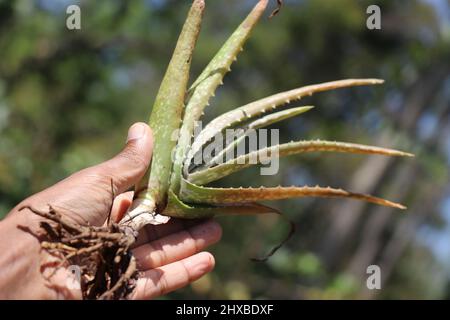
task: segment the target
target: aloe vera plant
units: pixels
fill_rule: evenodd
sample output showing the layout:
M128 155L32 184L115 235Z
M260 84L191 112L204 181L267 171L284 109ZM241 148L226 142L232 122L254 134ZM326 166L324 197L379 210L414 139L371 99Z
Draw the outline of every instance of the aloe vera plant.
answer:
M243 140L242 136L228 143L223 150L199 166L192 166L193 158L218 135L223 133L227 129L259 129L288 118L299 115L313 108L309 106L297 107L281 111L275 110L289 103L320 92L349 87L382 84L383 80L373 79L348 79L311 85L272 95L229 111L213 120L195 136L194 130L211 98L241 51L251 32L267 7L268 0L260 0L249 14L224 44L197 79L187 88L193 51L200 29L203 12L205 8L204 0L194 0L156 98L149 123L153 130L155 142L151 167L148 173L136 187L133 205L121 223L135 231L147 224L159 224L167 222L172 217L190 219L232 214L259 214L277 211L271 208L258 203L258 201L284 199L296 197L334 197L351 198L400 209L406 209L403 205L369 195L355 193L330 187L307 186L241 188L214 188L205 185L254 164L260 163L264 157L278 157L310 152L334 152L372 154L391 156L412 156L411 154L395 150L351 143L314 140L315 141L294 141L249 152L223 162L219 161L223 155L234 148ZM257 159L256 163L251 163L248 159Z

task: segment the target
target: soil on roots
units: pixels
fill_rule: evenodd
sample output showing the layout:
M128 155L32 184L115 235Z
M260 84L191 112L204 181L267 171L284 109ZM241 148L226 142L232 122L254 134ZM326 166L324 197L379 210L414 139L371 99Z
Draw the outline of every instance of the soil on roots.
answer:
M135 260L131 253L130 247L135 240L126 235L116 223L110 223L104 227L85 226L76 224L57 212L53 207L49 206L48 212L39 211L29 207L25 207L46 220L40 222L40 229L41 248L57 259L58 263L54 268L54 272L59 268L67 268L74 265L79 271L79 280L83 299L126 299L134 288L138 273ZM45 269L46 265L41 265L41 272Z

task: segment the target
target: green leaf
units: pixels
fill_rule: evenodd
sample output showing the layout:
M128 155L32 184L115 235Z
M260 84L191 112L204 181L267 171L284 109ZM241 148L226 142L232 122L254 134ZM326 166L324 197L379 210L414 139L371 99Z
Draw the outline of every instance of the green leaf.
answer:
M310 152L334 152L364 154L376 154L388 156L404 156L413 157L412 154L392 149L378 147L351 143L327 141L317 140L312 141L300 141L287 143L265 148L245 154L221 164L201 171L197 171L189 174L186 179L195 184L203 185L216 180L253 165L260 164L274 158L278 157Z
M289 223L290 227L288 234L284 238L278 245L271 249L263 258L251 259L255 261L265 261L289 240L295 231L295 225L291 220L287 219L277 210L257 203L235 204L216 206L197 205L187 204L183 202L169 189L168 196L168 204L163 214L171 217L187 219L210 218L222 215L257 215L274 213L281 216Z
M207 125L195 139L189 152L185 162L185 171L189 165L194 155L201 150L201 148L218 134L228 128L233 127L242 122L260 115L268 111L276 109L278 107L300 99L306 96L310 96L314 93L342 88L356 86L382 84L384 80L374 79L347 79L306 86L277 94L255 101L226 113L216 118Z
M270 125L290 118L306 112L314 108L314 106L303 106L299 107L296 107L281 111L276 112L262 117L251 122L247 126L247 128L252 129L257 129L269 126Z
M169 183L170 174L172 169L172 151L175 146L177 141L173 139L173 133L180 127L184 106L184 100L188 84L190 67L192 56L201 26L202 17L205 5L204 0L194 0L185 23L182 30L173 55L163 79L154 104L149 122L153 132L154 142L152 163L151 168L140 184L137 188L139 190L145 190L137 196L141 199L152 198L158 204L162 202L166 196Z
M306 112L315 107L312 106L304 106L300 107L292 108L289 109L273 113L262 117L251 122L245 126L245 130L254 130L262 128L268 126L272 124L295 116ZM233 141L229 144L209 161L205 164L207 168L220 163L221 163L224 155L225 155L232 150L242 142L245 138L245 131L243 131L242 135Z
M204 187L193 184L183 179L181 188L180 199L186 202L222 205L232 203L242 203L266 200L276 200L300 197L329 197L350 198L364 201L380 205L401 209L407 209L403 205L380 198L375 197L368 195L350 192L342 189L337 189L329 187L311 187L307 186L297 187L270 187L248 188L220 188Z
M252 215L272 213L278 213L277 210L257 203L239 204L234 204L219 206L195 205L187 204L183 202L169 189L168 196L168 204L163 213L165 215L178 218L192 219L201 218L209 218L220 215Z
M174 163L174 168L171 180L171 189L177 191L179 187L182 166L193 135L195 124L200 118L209 100L214 94L218 86L222 84L223 78L230 69L231 64L235 61L237 56L242 49L252 30L267 6L268 0L262 0L257 4L246 18L225 43L194 83L189 90L189 96L177 146Z

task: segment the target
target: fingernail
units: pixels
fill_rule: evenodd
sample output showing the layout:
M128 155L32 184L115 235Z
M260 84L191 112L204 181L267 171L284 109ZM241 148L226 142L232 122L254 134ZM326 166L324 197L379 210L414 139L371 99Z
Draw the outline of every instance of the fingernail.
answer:
M146 129L144 124L142 123L136 123L131 126L128 132L127 140L126 141L127 143L132 140L137 140L143 137L145 133Z

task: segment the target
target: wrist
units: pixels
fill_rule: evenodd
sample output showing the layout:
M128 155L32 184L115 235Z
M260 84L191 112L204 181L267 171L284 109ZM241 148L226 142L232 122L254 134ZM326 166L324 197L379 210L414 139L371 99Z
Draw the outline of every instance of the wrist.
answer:
M33 216L32 212L24 211L19 211L14 209L4 220L0 221L0 271L0 298L7 299L44 299L53 298L48 294L52 291L46 288L44 279L41 273L41 258L40 242L37 236L37 232L39 229L39 218Z

